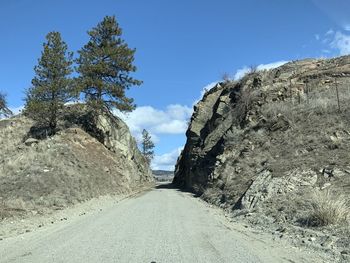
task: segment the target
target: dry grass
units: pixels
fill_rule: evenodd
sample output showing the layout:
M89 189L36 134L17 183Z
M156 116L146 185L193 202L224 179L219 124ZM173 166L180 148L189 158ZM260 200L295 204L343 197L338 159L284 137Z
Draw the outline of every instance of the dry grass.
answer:
M265 117L270 118L275 118L279 113L283 115L292 121L301 113L318 114L318 115L329 114L335 114L338 110L338 104L335 89L330 88L326 90L314 91L307 94L300 94L300 103L296 96L292 99L267 103L262 106L262 113ZM348 108L348 101L350 101L350 91L344 87L339 87L340 105L340 109L343 110Z
M313 194L311 200L311 212L307 220L307 224L310 226L314 226L318 227L332 225L337 225L349 223L350 216L350 212L349 201L347 197L343 195L334 193L328 190L326 191L318 191Z

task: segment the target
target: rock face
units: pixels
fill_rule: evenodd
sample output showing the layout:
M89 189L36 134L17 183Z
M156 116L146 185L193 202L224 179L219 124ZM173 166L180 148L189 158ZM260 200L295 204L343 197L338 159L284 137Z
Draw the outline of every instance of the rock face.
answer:
M102 114L94 118L84 110L84 106L68 106L67 114L59 122L60 131L54 136L42 138L45 132L33 127L34 122L23 116L19 116L0 121L0 216L6 210L10 214L62 207L103 195L125 193L153 184L153 176L147 161L138 150L135 140L131 135L128 128L124 122L118 118L107 114Z
M350 56L327 60L307 60L291 62L273 70L253 72L248 74L238 81L228 81L219 83L204 95L203 99L196 105L187 134L187 142L176 166L174 183L181 187L190 189L208 201L228 209L253 211L257 210L270 211L285 211L288 206L290 216L296 221L300 215L292 211L299 204L297 200L306 200L313 190L328 188L332 191L350 192L350 175L349 170L350 150ZM298 211L303 211L303 207L298 207Z

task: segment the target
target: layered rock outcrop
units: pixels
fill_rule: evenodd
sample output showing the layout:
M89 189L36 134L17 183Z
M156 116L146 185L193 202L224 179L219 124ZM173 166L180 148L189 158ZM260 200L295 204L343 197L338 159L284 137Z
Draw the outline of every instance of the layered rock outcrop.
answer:
M187 133L187 142L176 166L174 182L178 186L190 189L208 201L229 209L276 211L276 218L285 212L295 221L300 219L303 208L300 202L307 201L311 192L315 189L329 189L334 192L350 193L350 117L350 89L350 56L331 59L313 59L291 62L272 70L250 72L239 81L227 81L219 83L205 94L203 98L195 107Z

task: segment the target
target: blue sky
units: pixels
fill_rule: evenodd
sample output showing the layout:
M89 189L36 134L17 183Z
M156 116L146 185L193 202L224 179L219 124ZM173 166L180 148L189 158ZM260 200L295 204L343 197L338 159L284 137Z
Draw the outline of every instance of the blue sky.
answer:
M8 94L8 102L13 109L23 105L24 90L28 88L34 73L33 69L39 57L45 36L50 31L59 31L71 50L75 52L88 41L86 31L93 27L106 15L115 15L124 32L123 36L129 46L137 48L135 64L139 67L135 76L145 82L141 87L132 88L128 94L135 99L139 109L124 118L137 138L142 128L149 129L156 143L156 157L153 163L153 168L172 169L180 148L185 144L185 129L194 104L200 97L204 87L221 79L224 73L228 73L233 77L242 74L248 65L260 65L268 68L277 65L281 62L312 57L331 57L350 53L350 0L295 0L291 1L271 0L215 0L124 0L74 1L62 0L58 1L46 0L0 0L0 50L1 60L0 89Z

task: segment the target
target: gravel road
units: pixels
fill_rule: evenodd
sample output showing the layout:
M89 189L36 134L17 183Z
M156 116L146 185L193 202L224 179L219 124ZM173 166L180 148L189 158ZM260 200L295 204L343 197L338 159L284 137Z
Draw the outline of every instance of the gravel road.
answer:
M285 247L278 243L250 233L245 233L245 227L230 227L229 222L218 209L212 208L190 194L161 186L155 189L125 200L97 213L80 217L76 220L68 221L60 225L55 225L32 232L0 241L0 263L11 262L75 262L128 262L147 263L184 262L189 263L206 262L320 262L310 254L297 248Z

